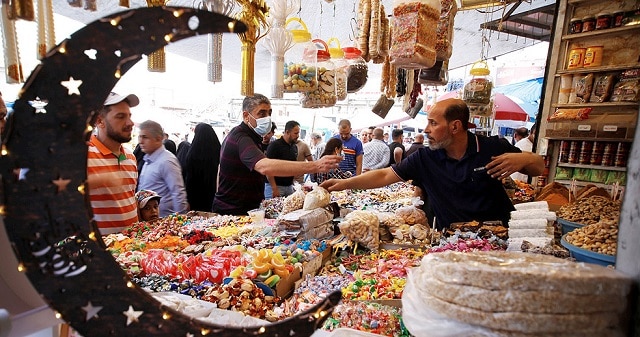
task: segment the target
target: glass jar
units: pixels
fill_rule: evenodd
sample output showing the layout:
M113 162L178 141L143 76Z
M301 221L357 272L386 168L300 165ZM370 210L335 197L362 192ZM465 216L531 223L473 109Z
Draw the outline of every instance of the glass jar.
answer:
M596 18L596 21L595 30L598 30L607 29L611 27L612 19L612 14L608 12L602 12L604 13L599 13Z
M362 57L362 52L358 48L354 47L346 47L342 49L345 53L345 58L348 62L349 66L347 70L347 93L354 93L362 89L365 85L367 81L368 77L368 67L366 61Z
M283 76L284 92L290 93L311 91L317 89L317 75L316 68L317 58L316 60L317 48L311 39L311 35L307 29L306 25L300 18L290 18L286 21L285 28L292 22L297 22L304 28L290 30L292 35L293 45L284 55L284 78Z
M573 18L570 20L569 33L572 34L578 33L582 32L582 19L578 18Z
M314 108L331 107L335 105L337 100L336 94L335 75L335 69L327 46L325 42L317 39L312 41L323 45L325 49L317 49L317 86L315 90L305 92L301 93L301 106L304 108Z
M587 32L594 31L595 29L596 24L596 20L595 16L591 15L589 16L585 16L582 20L582 32Z
M333 61L335 71L335 75L336 97L338 101L344 101L347 97L347 81L348 75L347 75L349 64L345 57L345 53L340 47L339 39L332 38L327 41L328 45L329 46L335 41L337 47L328 47L331 58L332 63Z
M463 100L468 104L485 105L490 104L491 100L493 83L490 75L490 71L486 62L487 61L477 61L472 66L469 73L472 76L465 82L463 94Z
M622 26L622 22L625 16L625 12L623 11L615 11L612 17L612 21L611 26L614 27L620 27Z

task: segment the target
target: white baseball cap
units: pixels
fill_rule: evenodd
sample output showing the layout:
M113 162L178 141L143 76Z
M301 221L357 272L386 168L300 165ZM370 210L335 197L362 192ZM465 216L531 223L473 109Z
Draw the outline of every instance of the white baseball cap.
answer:
M114 92L110 92L110 93L107 97L104 103L104 106L114 105L119 103L123 101L126 101L130 107L134 107L138 105L140 101L138 97L134 94L130 94L126 96L122 96Z

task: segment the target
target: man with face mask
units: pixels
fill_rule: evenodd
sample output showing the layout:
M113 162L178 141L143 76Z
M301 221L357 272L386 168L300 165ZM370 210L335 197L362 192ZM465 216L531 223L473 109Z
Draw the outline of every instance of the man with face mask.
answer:
M260 94L245 97L242 104L243 114L243 121L231 130L224 140L221 151L219 175L219 184L212 208L213 212L229 215L246 215L248 211L259 207L264 197L264 182L265 176L285 177L308 173L327 172L338 167L342 157L334 155L330 156L324 156L321 160L304 162L266 158L261 146L263 138L272 128L271 113L272 113L271 104L268 98Z
M516 171L531 175L541 175L544 169L544 162L541 156L530 152L522 152L502 138L475 135L468 130L469 110L464 101L457 99L448 99L436 103L428 113L428 124L425 129L429 142L429 148L420 148L409 157L387 168L371 171L349 179L331 179L320 185L330 191L337 191L347 189L369 189L385 186L396 182L410 180L428 195L436 217L436 225L440 229L449 227L452 222L484 221L501 220L506 226L511 212L514 208L502 185L501 179L505 178Z
M94 218L102 234L108 234L118 232L138 221L137 212L137 202L135 198L135 192L138 175L136 158L130 149L121 144L130 142L134 124L131 118L130 108L137 106L140 98L132 94L124 96L111 92L107 98L97 116L95 125L97 132L91 138L89 142L87 166L87 173L91 205L94 214Z

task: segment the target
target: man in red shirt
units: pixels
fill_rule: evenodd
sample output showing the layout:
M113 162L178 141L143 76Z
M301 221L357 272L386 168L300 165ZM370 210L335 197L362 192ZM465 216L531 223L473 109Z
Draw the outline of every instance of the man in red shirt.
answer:
M130 108L139 105L139 98L135 95L122 96L112 92L110 93L97 117L95 125L97 132L91 138L89 142L87 168L87 173L91 205L94 214L94 218L102 235L118 232L138 221L135 194L136 184L138 175L136 159L131 150L121 144L131 141L134 123L131 119Z

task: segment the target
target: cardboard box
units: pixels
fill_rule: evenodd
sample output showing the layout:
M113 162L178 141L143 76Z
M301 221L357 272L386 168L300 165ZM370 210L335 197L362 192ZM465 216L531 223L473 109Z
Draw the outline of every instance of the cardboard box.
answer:
M302 277L302 272L299 268L295 268L286 279L282 279L277 283L275 287L269 288L273 291L273 295L284 299L290 296L295 288L296 284ZM263 282L255 281L261 288L268 287Z

